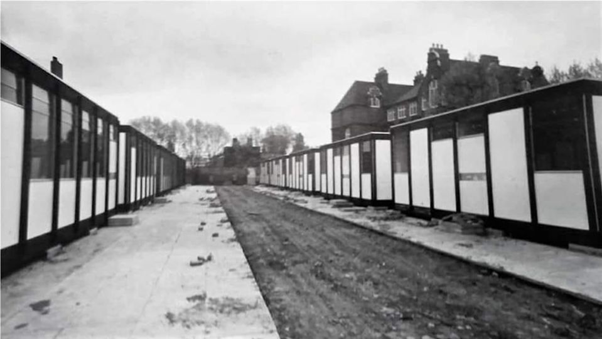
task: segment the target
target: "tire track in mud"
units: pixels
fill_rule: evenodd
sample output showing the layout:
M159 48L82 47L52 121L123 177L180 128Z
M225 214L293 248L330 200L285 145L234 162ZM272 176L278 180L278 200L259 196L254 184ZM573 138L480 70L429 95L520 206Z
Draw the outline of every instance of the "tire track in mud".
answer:
M602 329L602 311L600 307L496 274L408 243L377 234L348 223L255 192L245 187L224 186L216 189L250 264L282 338L400 338L430 336L434 338L595 338Z

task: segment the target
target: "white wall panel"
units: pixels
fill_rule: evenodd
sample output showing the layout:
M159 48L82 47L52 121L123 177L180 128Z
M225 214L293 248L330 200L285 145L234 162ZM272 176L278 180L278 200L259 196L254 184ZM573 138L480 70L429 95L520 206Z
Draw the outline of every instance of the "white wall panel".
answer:
M538 221L542 224L567 227L576 229L589 230L589 226L583 175L581 171L568 172L535 172L535 185Z
M409 173L394 173L395 196L394 194L396 204L402 204L409 205Z
M376 196L377 200L392 200L391 154L391 144L389 140L375 140L376 172Z
M136 201L136 148L132 147L130 153L131 158L130 159L130 192L128 202L132 203Z
M330 194L334 193L334 176L332 158L333 160L333 150L331 149L327 149L327 177L328 175L327 182L327 193Z
M48 180L38 181L34 180L30 182L29 189L28 228L27 235L27 239L31 239L37 236L47 233L51 231L52 219L53 195L53 184L52 180Z
M485 141L483 133L459 138L457 143L458 147L458 164L460 175L460 200L462 212L471 213L482 215L488 215L488 203L486 173L485 150Z
M105 208L106 186L106 179L104 178L97 178L96 183L96 208L95 210L96 216L105 212Z
M596 138L596 143L598 155L598 164L599 172L602 176L602 96L596 96L592 96L593 104L594 126ZM599 207L598 213L602 213L602 207ZM598 206L601 206L602 206L602 202L597 202Z
M369 173L365 173L361 174L361 185L362 183L361 191L361 195L362 199L369 200L373 199L372 198L372 184L371 179L372 181L372 175Z
M432 142L431 146L432 158L433 180L433 191L434 207L437 209L449 211L456 211L455 190L454 160L453 155L453 139L445 139Z
M116 179L111 179L109 182L109 193L108 208L109 210L113 210L114 209L116 205L115 202L116 199L115 198L117 183Z
M488 206L487 185L486 181L480 181L462 180L459 185L460 189L460 195L461 211L463 212L484 215L488 215Z
M321 182L320 185L320 192L325 193L327 193L327 175L325 174L321 174L320 177Z
M428 155L428 132L426 128L410 131L411 182L412 186L412 201L414 206L430 208L430 189L429 178Z
M315 151L314 156L314 176L319 180L315 180L315 184L316 186L314 189L317 191L321 191L321 177L320 172L321 174L320 161L320 153Z
M126 176L126 138L127 138L125 133L119 133L120 140L119 149L119 167L118 176L119 182L118 203L121 204L125 203L125 198Z
M309 186L308 183L309 179L308 175L308 154L304 154L306 155L303 155L303 179L304 177L303 184L303 189L307 191L309 190Z
M24 137L23 133L24 125L24 111L21 107L2 101L1 104L1 133L0 137L1 141L1 216L1 246L4 248L18 243L20 219L20 210L22 171L22 161Z
M75 179L60 179L59 196L58 219L58 227L61 228L73 224L75 221L76 187L76 183Z
M350 146L351 168L350 167L351 175L351 179L352 183L351 196L355 198L360 198L360 173L359 150L359 143L355 143Z
M488 115L491 162L492 190L493 194L494 212L495 217L521 221L531 221L525 143L525 136L523 114L523 108Z
M313 181L314 175L312 174L308 174L308 178L306 186L306 190L311 192L314 188L314 179Z
M342 166L342 195L347 197L351 197L350 168L350 155L344 155L344 152L342 158L341 156ZM348 147L350 146L346 146L344 148Z
M337 195L341 195L341 157L339 156L335 156L334 159L334 179L333 177L334 183L334 194Z
M82 221L92 217L92 208L93 186L93 182L91 178L81 178L80 195L80 205L79 220Z
M137 185L137 189L136 197L137 202L138 200L142 200L143 196L142 195L142 177L137 177L136 179ZM168 187L170 187L169 180L168 182Z
M111 141L109 147L110 154L109 155L109 173L116 173L117 171L117 142L115 141Z

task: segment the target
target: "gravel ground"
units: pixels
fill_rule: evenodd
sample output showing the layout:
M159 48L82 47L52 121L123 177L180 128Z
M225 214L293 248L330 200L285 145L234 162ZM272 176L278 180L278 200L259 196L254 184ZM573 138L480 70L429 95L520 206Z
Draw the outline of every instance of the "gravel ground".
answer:
M343 221L301 208L255 192L245 187L218 187L218 193L243 248L282 338L539 338L599 338L602 331L602 308L595 305L496 274L408 243L377 234Z

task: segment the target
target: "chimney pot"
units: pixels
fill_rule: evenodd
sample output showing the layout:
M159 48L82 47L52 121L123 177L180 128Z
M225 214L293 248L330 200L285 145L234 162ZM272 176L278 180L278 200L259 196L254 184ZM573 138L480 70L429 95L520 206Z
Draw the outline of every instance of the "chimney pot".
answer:
M58 61L57 57L53 56L53 58L51 62L51 73L62 79L63 77L63 65Z

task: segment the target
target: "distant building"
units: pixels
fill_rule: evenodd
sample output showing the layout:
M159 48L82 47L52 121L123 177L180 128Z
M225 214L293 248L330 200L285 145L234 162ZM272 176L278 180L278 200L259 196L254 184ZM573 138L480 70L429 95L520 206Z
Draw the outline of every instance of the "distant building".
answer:
M234 138L231 146L224 147L223 156L223 167L258 167L261 159L261 148L258 146L253 146L253 141L249 138L246 145L241 145L237 138Z
M420 71L415 75L413 88L385 104L388 126L429 116L465 106L467 101L453 93L445 93L445 83L450 81L449 76L464 72L473 75L480 86L474 100L480 102L544 86L548 84L541 67L536 65L533 69L500 65L498 57L489 55L481 55L478 61L460 60L451 59L448 50L441 45L432 45L427 54L427 64L426 75ZM447 80L445 74L449 75Z
M412 85L391 84L388 80L388 72L382 67L375 76L374 82L359 81L355 81L341 100L331 113L331 122L332 142L374 131L388 131L387 119L384 107L393 100L398 98L403 94L412 89Z

